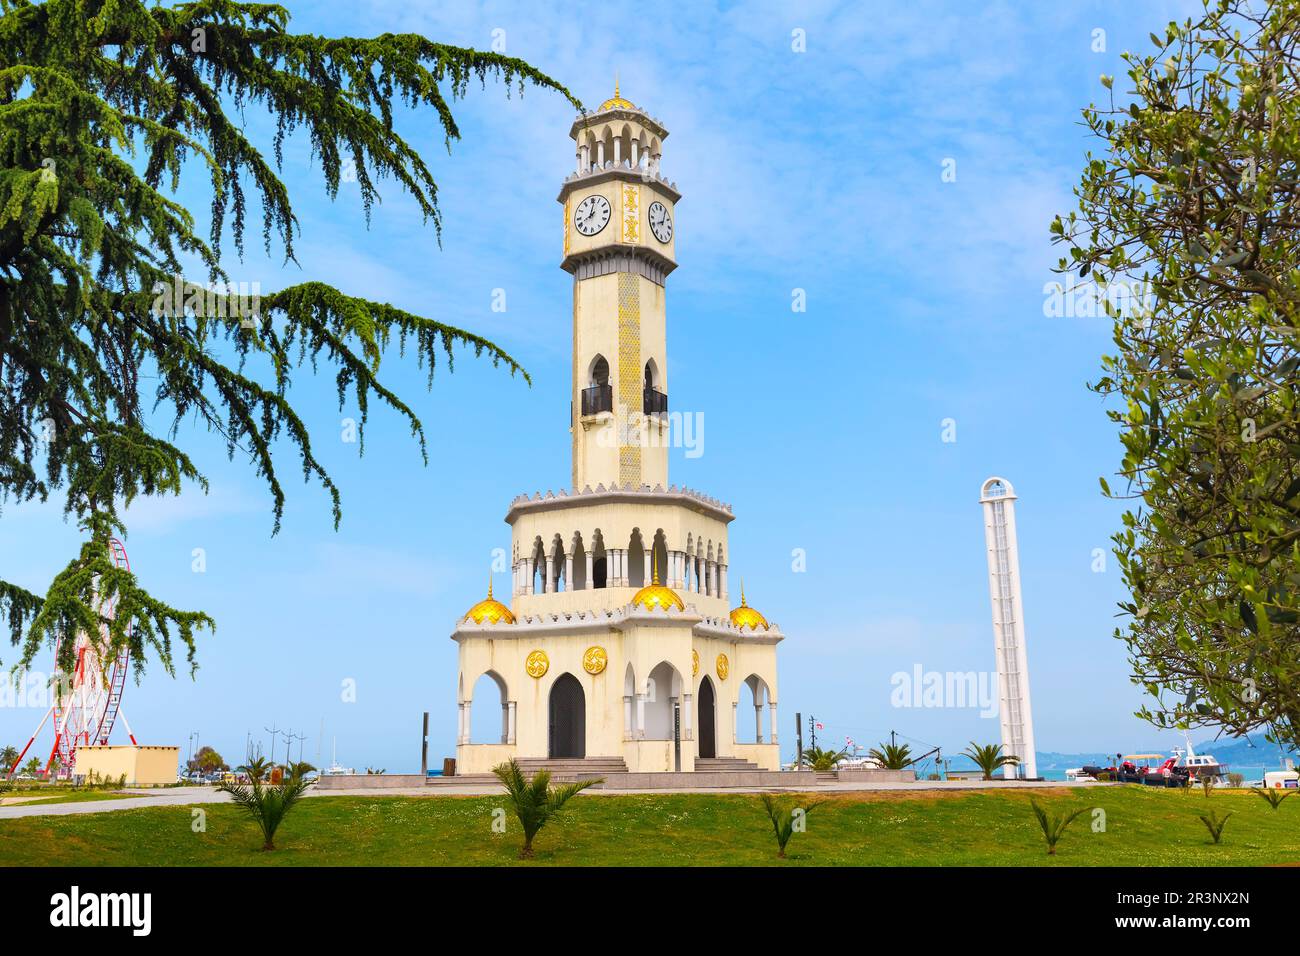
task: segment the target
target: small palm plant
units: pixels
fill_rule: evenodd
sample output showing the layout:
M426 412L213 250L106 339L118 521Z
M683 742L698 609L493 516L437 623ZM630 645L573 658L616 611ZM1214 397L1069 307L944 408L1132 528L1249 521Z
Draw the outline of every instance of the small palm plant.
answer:
M1019 758L1011 755L1002 754L1002 746L997 744L977 745L971 740L969 748L961 753L973 761L981 771L985 781L991 781L996 771L1006 766L1015 766L1020 763Z
M833 771L838 763L847 758L848 754L848 749L838 751L826 750L815 747L810 747L805 749L801 755L801 763L818 772L828 772Z
M1251 792L1257 794L1268 802L1274 811L1278 810L1282 802L1288 797L1300 791L1293 789L1282 789L1252 788Z
M778 858L786 858L785 849L795 831L796 821L796 811L800 811L800 819L805 818L810 811L825 801L813 801L802 807L785 807L780 804L769 794L764 793L761 797L765 809L772 824L778 845Z
M262 832L264 841L262 849L266 851L274 850L274 836L284 819L292 808L302 797L311 784L300 776L291 776L279 785L264 787L262 781L269 768L261 758L239 769L248 775L251 784L223 783L217 786L218 791L230 794L233 802L248 812Z
M1031 798L1030 802L1035 816L1042 830L1048 849L1048 855L1056 855L1056 846L1067 827L1079 816L1087 811L1088 807L1081 807L1072 811L1050 814Z
M550 788L550 771L537 770L530 781L525 778L517 762L512 759L493 768L493 772L505 787L515 813L521 824L525 839L519 854L519 859L530 859L534 856L532 844L535 836L563 807L569 799L584 789L603 782L602 777Z
M258 784L269 775L272 768L270 763L260 756L256 758L250 758L248 763L237 768L239 772L245 775L254 784Z
M904 770L913 762L910 756L910 745L904 745L886 744L882 742L878 748L874 748L869 751L869 757L885 769L892 770Z
M1215 844L1219 844L1221 840L1221 835L1227 820L1234 813L1230 811L1222 815L1215 810L1211 810L1206 814L1200 814L1199 818L1208 830Z

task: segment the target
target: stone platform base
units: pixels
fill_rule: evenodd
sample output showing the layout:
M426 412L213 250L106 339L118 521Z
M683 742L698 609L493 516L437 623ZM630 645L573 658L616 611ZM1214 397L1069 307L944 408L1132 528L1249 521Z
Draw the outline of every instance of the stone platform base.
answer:
M916 780L914 771L850 770L822 773L807 771L728 770L713 771L641 773L621 772L608 774L596 788L608 791L631 790L717 789L778 787L782 788L815 787L820 784L837 783L908 783ZM431 790L441 787L499 785L495 777L488 774L425 778L417 774L383 774L379 775L333 775L321 777L317 788L324 790L388 789L399 788L427 788Z

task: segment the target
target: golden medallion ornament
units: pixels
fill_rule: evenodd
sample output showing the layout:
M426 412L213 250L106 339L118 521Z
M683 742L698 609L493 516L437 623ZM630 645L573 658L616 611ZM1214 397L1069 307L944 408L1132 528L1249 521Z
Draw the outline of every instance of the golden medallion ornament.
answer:
M716 672L720 680L726 680L729 672L729 662L726 654L718 654L716 661Z
M698 675L699 669L699 655L698 650L692 650L692 673L693 677Z
M600 646L590 646L584 654L583 663L584 670L591 675L598 675L606 669L608 659L606 650Z
M549 659L545 652L539 649L531 652L526 659L525 665L525 669L528 675L536 679L543 677L549 668Z

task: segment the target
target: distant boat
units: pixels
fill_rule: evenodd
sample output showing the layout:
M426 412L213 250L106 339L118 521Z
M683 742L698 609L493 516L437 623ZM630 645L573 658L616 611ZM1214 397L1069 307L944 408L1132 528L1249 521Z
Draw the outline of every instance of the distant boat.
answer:
M1124 755L1119 764L1106 767L1088 765L1067 771L1067 779L1105 779L1152 786L1181 787L1205 777L1210 777L1215 786L1227 785L1227 765L1220 764L1213 755L1196 753L1186 736L1187 749L1174 748L1172 755L1166 758L1162 753ZM1159 766L1152 765L1156 760L1163 761Z
M337 763L337 738L334 738L332 748L332 761L331 766L320 772L322 776L329 775L355 775L355 769L341 766Z

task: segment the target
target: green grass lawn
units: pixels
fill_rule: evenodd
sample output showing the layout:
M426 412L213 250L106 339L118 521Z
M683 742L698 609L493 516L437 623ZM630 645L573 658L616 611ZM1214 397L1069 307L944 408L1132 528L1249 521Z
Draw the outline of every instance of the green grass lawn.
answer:
M38 789L36 790L14 791L4 795L0 802L4 806L28 806L60 803L83 802L124 799L138 794L126 794L100 790L66 790L61 792L50 789Z
M586 795L575 798L535 842L536 859L523 865L1189 865L1300 864L1300 799L1286 801L1276 813L1259 797L1244 792L1203 794L1129 787L1100 787L1089 790L1040 792L1038 799L1051 809L1085 806L1105 811L1105 832L1093 832L1093 813L1083 814L1067 831L1054 858L1048 856L1025 792L897 793L838 796L809 813L807 832L794 835L785 861L777 859L773 832L757 795ZM163 807L69 816L0 820L0 861L12 865L518 865L519 823L509 815L505 834L492 832L492 810L505 804L501 797L390 797L322 796L305 800L295 808L277 836L277 850L263 853L253 822L233 806ZM1207 806L1234 812L1217 847L1197 817ZM192 831L193 810L205 811L206 832Z

